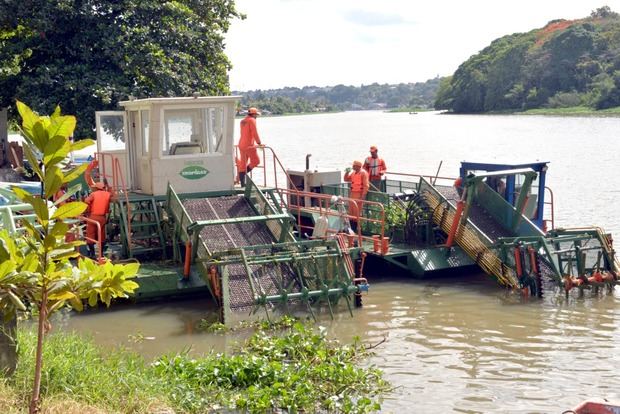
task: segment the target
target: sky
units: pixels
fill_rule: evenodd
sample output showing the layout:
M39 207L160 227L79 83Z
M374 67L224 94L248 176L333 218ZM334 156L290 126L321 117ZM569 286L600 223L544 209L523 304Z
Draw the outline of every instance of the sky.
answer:
M543 27L552 19L575 19L589 16L591 11L606 5L620 14L620 0L369 0L235 0L237 10L247 16L246 20L233 19L225 40L225 51L233 66L229 74L231 90L240 91L289 87L349 85L358 86L371 83L388 84L421 82L440 76L451 76L459 65L501 36Z

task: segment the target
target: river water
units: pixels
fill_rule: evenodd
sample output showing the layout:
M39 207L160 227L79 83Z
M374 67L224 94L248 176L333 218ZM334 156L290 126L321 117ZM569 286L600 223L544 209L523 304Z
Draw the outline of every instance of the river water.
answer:
M620 321L620 293L564 297L561 292L548 291L543 300L526 300L509 294L483 275L478 274L420 281L379 271L370 281L372 289L352 319L342 308L333 321L325 315L320 322L332 336L346 342L357 336L371 344L381 343L367 363L381 368L396 390L383 401L383 412L445 413L561 413L589 396L620 400ZM377 145L390 170L434 175L442 160L441 175L456 176L460 161L516 163L550 161L546 184L554 190L556 205L556 226L598 225L620 237L620 220L617 208L620 146L617 136L620 126L619 118L578 118L523 116L452 116L429 113L409 114L368 111L258 119L258 128L264 143L274 148L286 167L303 169L305 155L311 153L311 168L341 168L366 156L369 145ZM189 349L196 353L227 350L243 338L201 333L195 327L211 306L198 300L139 305L118 305L109 310L66 316L55 324L58 328L90 333L100 344L129 346L150 358L162 353Z

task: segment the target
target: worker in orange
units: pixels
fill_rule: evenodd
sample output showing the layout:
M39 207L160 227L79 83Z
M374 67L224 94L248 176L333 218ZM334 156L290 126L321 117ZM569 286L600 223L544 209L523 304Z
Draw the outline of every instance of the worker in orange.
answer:
M367 171L362 168L362 162L357 160L353 162L352 169L348 168L345 170L344 181L351 183L350 198L356 200L363 200L366 198L369 188L369 179ZM361 203L353 201L349 203L349 215L352 216L351 221L351 226L353 231L356 231L357 227L357 221L356 217L360 214L360 209Z
M101 237L102 249L104 251L106 238L105 231L105 226L107 222L107 214L109 213L110 203L115 200L114 195L109 190L104 182L94 182L93 192L83 201L88 204L89 218L99 223L102 231ZM88 250L91 257L95 257L95 243L98 239L98 229L96 224L89 221L86 226L86 233Z
M248 109L247 116L240 122L240 134L241 134L238 145L239 153L239 161L237 164L238 175L241 186L245 186L245 178L247 173L260 164L260 160L255 145L262 146L261 140L257 131L256 119L260 114L256 107L251 107Z
M384 175L387 170L385 163L383 159L378 157L378 148L374 145L370 147L370 156L365 159L363 167L368 173L370 182L375 188L377 190L381 191L385 191L383 184L384 183L383 179Z

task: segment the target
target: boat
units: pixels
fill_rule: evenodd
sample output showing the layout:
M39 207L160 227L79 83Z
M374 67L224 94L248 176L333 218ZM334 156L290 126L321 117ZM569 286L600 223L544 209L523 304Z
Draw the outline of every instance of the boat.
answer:
M585 401L584 401L574 408L570 410L563 411L563 414L620 414L620 403L616 403L610 402L605 399L590 399Z
M382 188L370 192L366 200L353 200L339 170L310 170L308 155L304 169L286 169L272 147L260 147L261 165L252 171L244 188L234 181L236 150L233 134L238 97L147 98L120 102L121 110L96 113L97 146L86 174L77 180L84 191L96 180L106 180L118 195L106 231L112 236L104 253L101 239L90 240L98 245L96 260L138 260L141 264L135 301L199 294L217 309L221 320L227 323L254 313L269 316L275 312L306 312L313 316L318 310L334 314L342 306L352 314L370 287L364 271L367 262L399 268L414 277L431 277L442 272L480 268L501 285L530 296L542 296L545 279L554 282L568 293L574 289L581 294L586 290L612 289L618 282L619 267L611 236L600 228L558 229L554 224L552 193L545 185L548 162L510 165L464 162L458 174L461 185L455 186L456 177L427 176L390 171ZM21 220L32 219L28 205L10 203L0 207L0 227L19 233ZM350 214L349 205L358 204L357 214Z

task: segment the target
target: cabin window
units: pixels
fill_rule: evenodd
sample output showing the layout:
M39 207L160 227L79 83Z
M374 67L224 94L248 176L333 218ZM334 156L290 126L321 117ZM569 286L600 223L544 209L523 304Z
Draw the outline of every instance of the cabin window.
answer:
M142 147L142 155L147 156L149 153L149 139L150 141L149 132L150 110L140 110L141 127Z
M203 153L210 154L220 154L225 151L224 132L224 107L209 107L207 108L183 109L164 109L164 139L162 150L162 155L182 155Z
M101 151L112 151L125 150L124 116L122 115L101 115L99 119L99 129L98 140L100 140L100 145Z

